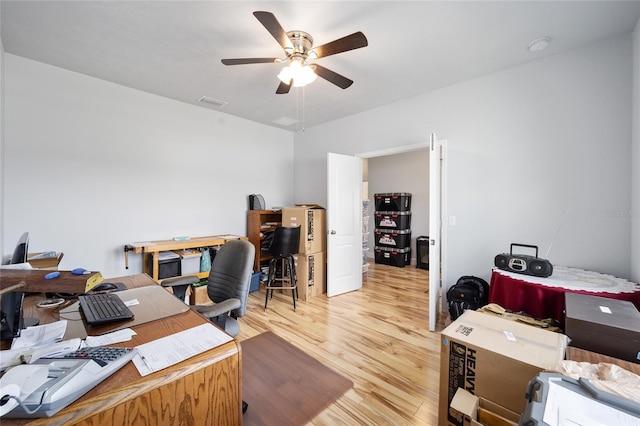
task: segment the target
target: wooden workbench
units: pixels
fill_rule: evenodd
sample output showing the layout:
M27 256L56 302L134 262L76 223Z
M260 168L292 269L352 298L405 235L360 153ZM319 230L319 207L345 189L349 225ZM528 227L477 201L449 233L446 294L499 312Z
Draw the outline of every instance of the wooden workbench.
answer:
M127 267L128 269L128 252L132 252L136 254L143 254L143 272L151 271L151 276L158 284L162 281L159 277L159 265L158 267L159 253L162 251L168 251L190 249L200 248L205 247L220 246L228 241L240 239L247 240L246 236L226 235L213 235L215 236L192 237L183 240L179 239L148 241L126 244L124 248ZM198 277L202 279L207 277L210 272L199 272ZM149 257L151 257L152 271L149 270Z

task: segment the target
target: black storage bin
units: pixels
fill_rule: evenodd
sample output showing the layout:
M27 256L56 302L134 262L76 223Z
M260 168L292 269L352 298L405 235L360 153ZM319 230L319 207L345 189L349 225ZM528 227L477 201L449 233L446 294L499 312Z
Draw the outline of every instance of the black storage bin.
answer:
M158 268L158 279L161 279L173 277L181 275L181 261L180 256L172 251L165 251L159 253ZM153 262L149 262L149 275L153 275Z
M429 236L421 236L416 239L416 266L417 268L429 270Z
M374 216L375 222L375 228L388 228L400 230L410 229L411 219L411 212L385 211L376 211Z
M398 249L388 247L376 246L375 249L375 263L389 265L399 267L403 267L406 265L410 264L410 248Z
M410 247L411 239L411 230L409 229L400 230L394 229L375 229L375 246L384 246L401 249Z
M409 193L378 193L374 194L375 204L375 210L380 211L411 211L411 199L412 195Z

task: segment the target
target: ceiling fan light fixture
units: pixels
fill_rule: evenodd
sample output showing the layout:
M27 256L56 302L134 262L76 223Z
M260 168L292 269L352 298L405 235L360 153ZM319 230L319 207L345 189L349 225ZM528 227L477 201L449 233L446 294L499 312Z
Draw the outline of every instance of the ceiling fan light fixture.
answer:
M289 85L293 79L293 87L303 87L313 82L317 77L311 66L301 61L296 60L292 60L289 66L283 68L277 77L284 83Z
M278 75L280 82L276 90L275 94L285 94L289 93L291 86L296 87L306 86L315 80L318 76L342 89L346 89L352 85L353 81L337 73L318 64L308 64L307 60L313 61L319 59L368 46L368 41L365 35L359 31L313 48L313 39L310 34L298 30L286 32L273 13L265 11L254 11L254 15L282 48L285 54L284 58L269 57L249 58L232 58L220 60L225 65L238 65L289 62L289 66L285 67Z

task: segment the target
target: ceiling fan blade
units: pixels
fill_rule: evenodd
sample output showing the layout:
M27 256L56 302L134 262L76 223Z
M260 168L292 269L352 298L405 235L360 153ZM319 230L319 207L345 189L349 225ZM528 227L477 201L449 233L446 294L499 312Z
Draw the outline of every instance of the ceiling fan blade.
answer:
M291 85L292 84L287 84L283 82L281 82L278 87L276 91L276 94L285 94L289 93Z
M340 53L368 46L368 40L362 32L357 32L352 34L317 47L313 48L312 51L315 51L317 59Z
M320 77L334 84L343 89L347 88L353 84L353 81L337 73L319 65L315 64L315 73Z
M241 65L245 64L268 63L275 63L279 58L240 58L238 59L222 59L221 62L225 65Z
M256 11L252 13L255 14L254 15L270 33L285 51L288 50L293 50L293 46L290 40L285 31L277 19L272 13L264 11Z

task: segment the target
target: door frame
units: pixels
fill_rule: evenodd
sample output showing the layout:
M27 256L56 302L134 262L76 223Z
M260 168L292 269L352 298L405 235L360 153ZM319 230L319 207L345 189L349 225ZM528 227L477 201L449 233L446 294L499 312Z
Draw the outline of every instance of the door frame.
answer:
M446 179L447 173L447 140L439 140L433 132L430 136L430 180L429 184L430 190L430 200L429 259L430 263L429 274L429 294L436 297L429 297L429 330L435 332L439 313L446 310L446 300L444 288L448 275L446 267L447 263L446 246L448 228L446 219L447 217L447 183Z
M401 146L355 154L354 157L365 158L374 158L420 150L426 150L430 153L431 144L430 140L421 143ZM441 163L440 196L441 203L440 207L441 211L441 219L447 217L446 209L447 203L447 196L446 147L446 140L442 140L443 144L443 150ZM447 271L447 258L446 254L447 240L447 228L441 220L440 245L440 266L429 265L430 268L439 267L441 271L441 283L446 283ZM441 298L442 303L435 305L439 312L444 308L444 298ZM427 183L431 192L431 183ZM430 164L425 165L430 167Z

